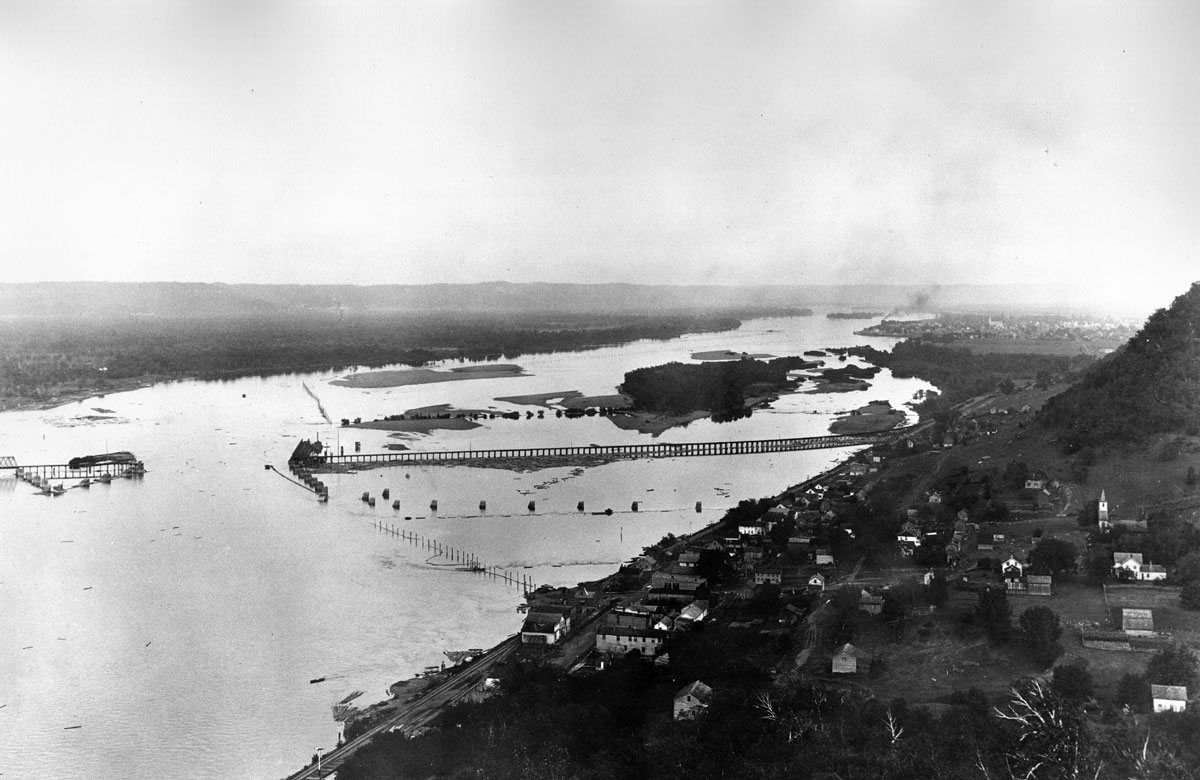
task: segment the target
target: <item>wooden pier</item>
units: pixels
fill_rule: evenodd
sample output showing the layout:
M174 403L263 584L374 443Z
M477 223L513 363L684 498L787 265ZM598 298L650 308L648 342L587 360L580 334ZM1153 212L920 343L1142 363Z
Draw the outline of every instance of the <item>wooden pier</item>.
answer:
M8 470L18 478L40 477L46 479L81 479L87 477L93 478L105 475L113 477L122 477L133 468L136 474L145 473L139 460L138 464L125 463L102 463L73 469L67 464L42 464L20 465L11 457L2 457L0 461L0 474Z
M579 457L586 456L615 459L661 458L740 455L873 445L900 437L912 430L912 426L874 433L834 435L813 437L711 442L634 444L624 445L597 445L535 448L441 451L411 451L338 455L310 454L297 464L310 469L353 466L369 467L391 465L466 465L489 461Z

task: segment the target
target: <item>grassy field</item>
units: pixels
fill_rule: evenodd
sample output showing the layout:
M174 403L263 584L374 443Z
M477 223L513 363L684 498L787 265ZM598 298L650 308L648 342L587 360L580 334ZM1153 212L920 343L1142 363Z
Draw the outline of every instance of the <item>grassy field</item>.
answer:
M1059 340L986 338L984 339L966 339L951 343L952 347L965 349L970 352L984 354L1028 354L1062 356L1070 357L1081 354L1100 356L1124 344L1123 340L1114 339L1106 340Z

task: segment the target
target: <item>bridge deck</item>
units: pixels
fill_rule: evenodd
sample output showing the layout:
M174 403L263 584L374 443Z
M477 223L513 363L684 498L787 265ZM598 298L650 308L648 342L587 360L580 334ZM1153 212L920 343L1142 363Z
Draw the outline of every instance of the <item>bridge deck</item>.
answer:
M414 451L315 456L303 460L305 467L368 465L445 464L486 461L583 456L593 456L612 459L666 457L685 457L754 454L869 445L896 438L913 429L909 426L876 433L836 435L813 437L713 442L637 444L629 445L600 445L455 451Z

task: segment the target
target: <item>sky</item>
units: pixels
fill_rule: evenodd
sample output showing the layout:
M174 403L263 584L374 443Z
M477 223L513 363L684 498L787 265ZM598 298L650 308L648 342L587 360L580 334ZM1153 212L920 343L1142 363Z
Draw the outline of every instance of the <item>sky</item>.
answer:
M1114 295L1149 296L1159 305L1200 277L1200 45L1200 4L1181 2L1019 2L547 0L321 3L257 0L72 2L0 0L0 263L5 281L81 280L355 284L511 281L760 284L1035 282L1101 285Z

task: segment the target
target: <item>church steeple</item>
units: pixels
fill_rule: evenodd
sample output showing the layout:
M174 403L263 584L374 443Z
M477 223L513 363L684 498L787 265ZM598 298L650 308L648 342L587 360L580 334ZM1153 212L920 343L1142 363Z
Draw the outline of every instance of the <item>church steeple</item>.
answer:
M1098 501L1098 522L1102 525L1109 521L1109 515L1108 504L1105 491L1103 489L1101 495Z

